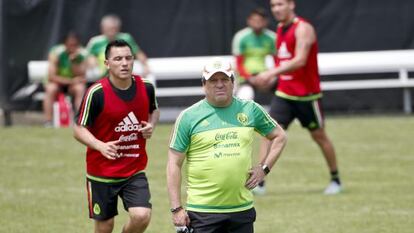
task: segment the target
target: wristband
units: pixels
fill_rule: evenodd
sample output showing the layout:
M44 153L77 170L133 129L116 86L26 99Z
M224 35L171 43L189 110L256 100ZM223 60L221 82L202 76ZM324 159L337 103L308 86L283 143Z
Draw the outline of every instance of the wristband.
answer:
M181 206L177 206L179 207L173 208L170 209L171 213L175 213L181 210L182 209L184 208Z
M270 171L269 167L265 164L263 166L262 164L262 169L265 175L267 175Z

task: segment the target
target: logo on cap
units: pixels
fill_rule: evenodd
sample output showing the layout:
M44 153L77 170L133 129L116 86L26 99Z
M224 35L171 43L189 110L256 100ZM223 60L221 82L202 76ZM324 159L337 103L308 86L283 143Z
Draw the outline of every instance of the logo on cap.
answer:
M204 66L203 75L203 77L207 80L214 74L218 72L221 72L225 74L229 77L230 77L234 74L233 73L230 62L225 60L225 59L218 57L216 57L212 59Z
M213 65L214 68L217 69L218 69L222 68L222 62L220 61L215 61Z

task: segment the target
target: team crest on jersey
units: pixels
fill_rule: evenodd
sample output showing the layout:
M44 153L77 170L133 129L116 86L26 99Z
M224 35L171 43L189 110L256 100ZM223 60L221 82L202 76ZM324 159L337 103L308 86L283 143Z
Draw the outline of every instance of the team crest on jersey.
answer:
M316 122L312 121L308 126L309 129L315 129L319 126L318 125Z
M201 126L206 127L210 124L205 118L201 123Z
M101 211L100 207L98 203L95 203L93 209L94 214L98 215L102 212Z
M247 115L244 113L238 113L237 115L237 119L241 124L245 126L246 125L247 125L249 120Z

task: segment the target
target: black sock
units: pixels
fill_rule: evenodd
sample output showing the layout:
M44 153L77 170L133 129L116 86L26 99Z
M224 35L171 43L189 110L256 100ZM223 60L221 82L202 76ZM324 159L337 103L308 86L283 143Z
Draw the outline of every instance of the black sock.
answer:
M337 171L332 171L330 172L331 176L331 181L333 181L340 185L341 184L339 176L339 172L336 170Z

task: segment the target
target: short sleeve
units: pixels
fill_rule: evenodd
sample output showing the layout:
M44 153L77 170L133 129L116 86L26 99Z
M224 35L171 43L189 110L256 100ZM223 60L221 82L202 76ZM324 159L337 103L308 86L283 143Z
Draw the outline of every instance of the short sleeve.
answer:
M88 127L92 125L97 117L99 115L103 108L103 98L103 92L102 85L98 83L93 85L86 91L86 92L83 98L80 106L78 111L76 115L76 120L77 124L83 126Z
M169 147L179 152L184 153L186 152L189 146L191 137L190 135L191 131L190 125L190 121L188 118L188 114L185 113L187 112L182 112L178 117L175 123L175 124L172 135L171 136L170 143Z
M99 54L99 52L95 42L95 40L93 37L88 43L86 49L89 55L96 56L100 55Z
M79 56L80 56L82 61L85 61L88 55L88 51L83 47L81 47L79 52Z
M157 99L155 94L155 90L154 86L150 81L143 79L145 86L148 97L149 103L149 113L153 113L154 110L158 109L158 104Z
M236 56L243 54L242 41L243 35L245 30L242 30L238 32L234 35L232 42L232 54Z
M257 132L263 136L267 135L277 127L277 124L275 120L268 114L264 108L255 102L252 102L253 106L254 119L254 127Z

